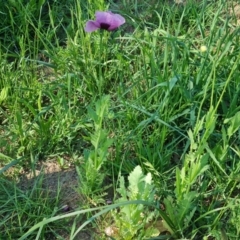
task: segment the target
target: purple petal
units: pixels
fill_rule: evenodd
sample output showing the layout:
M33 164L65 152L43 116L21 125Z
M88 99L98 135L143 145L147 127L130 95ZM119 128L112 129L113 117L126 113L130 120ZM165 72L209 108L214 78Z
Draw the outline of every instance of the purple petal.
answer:
M110 11L106 12L97 11L95 15L96 15L96 22L100 25L100 29L101 28L111 31L116 29L117 28L121 25L125 23L125 19L120 15L118 14L114 14L111 12Z
M114 15L112 12L108 12L98 11L95 13L96 19L96 20L98 23L102 23L111 24L112 18L113 14Z
M115 29L119 27L120 26L125 23L125 19L120 15L118 14L114 14L114 16L112 20L112 23L109 29L107 30L111 30L110 31Z
M86 23L85 30L87 32L92 32L100 28L100 26L98 22L91 20L90 20Z

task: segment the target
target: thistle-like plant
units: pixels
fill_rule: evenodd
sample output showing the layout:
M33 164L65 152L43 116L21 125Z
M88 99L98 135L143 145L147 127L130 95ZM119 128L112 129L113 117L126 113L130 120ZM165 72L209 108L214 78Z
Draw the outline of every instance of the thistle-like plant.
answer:
M131 204L123 206L118 210L113 210L112 215L114 220L114 224L106 229L109 233L109 235L117 239L123 239L127 240L134 239L144 239L148 237L157 236L160 232L150 224L157 216L157 211L141 204ZM119 187L117 190L121 197L115 202L119 203L134 200L142 200L147 201L151 203L155 203L155 188L152 182L152 177L150 172L145 176L142 171L141 167L137 166L130 174L128 178L129 185L126 189L125 182L123 175L120 178Z

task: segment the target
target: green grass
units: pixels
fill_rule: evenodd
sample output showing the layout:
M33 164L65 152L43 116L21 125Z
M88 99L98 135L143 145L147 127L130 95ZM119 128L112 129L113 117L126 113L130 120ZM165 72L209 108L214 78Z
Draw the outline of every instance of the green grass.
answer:
M103 229L126 220L124 204L129 204L121 201L120 194L128 190L119 185L120 174L132 184L130 174L137 165L141 166L144 174L151 173L155 194L155 199L145 203L144 190L138 186L141 194L137 197L130 195L124 199L140 204L149 204L146 210L152 217L151 222L163 221L165 225L158 239L238 239L240 232L239 204L240 170L240 63L239 30L236 17L230 13L236 1L189 1L184 5L173 4L168 1L99 1L95 0L83 1L68 0L64 1L9 1L3 2L0 14L0 55L1 59L0 74L0 162L1 208L0 239L24 239L24 234L29 233L27 239L65 239L60 237L62 231L72 238L81 224L90 224L95 229L92 239L107 239ZM77 169L79 180L79 192L85 197L79 203L80 210L69 215L79 217L67 223L61 209L59 199L48 196L38 178L32 192L20 190L14 181L19 179L22 171L34 171L36 163L56 159L63 168L70 162ZM126 23L115 32L94 32L90 34L83 31L86 21L94 18L95 10L110 10L125 16ZM143 228L130 236L120 226L116 239L145 239ZM117 205L105 206L106 191ZM115 207L122 209L116 221ZM201 50L202 45L206 47L205 51Z

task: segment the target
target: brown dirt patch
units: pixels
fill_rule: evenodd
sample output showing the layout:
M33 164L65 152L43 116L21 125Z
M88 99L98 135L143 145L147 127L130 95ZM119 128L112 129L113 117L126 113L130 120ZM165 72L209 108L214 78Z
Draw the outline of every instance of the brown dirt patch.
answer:
M240 26L240 4L235 3L237 4L233 5L233 6L230 10L230 12L229 10L230 14L236 18L236 25L239 26Z
M60 199L61 197L61 205L69 205L73 209L77 208L81 200L81 196L77 193L78 181L77 171L73 168L71 168L64 170L59 166L59 164L54 161L48 161L46 162L42 162L38 163L35 170L28 173L24 173L20 178L18 186L20 189L25 190L31 189L34 185L37 178L42 177L43 179L42 186L48 193L51 197L55 197L59 190L61 190Z
M78 176L75 168L71 167L67 169L63 170L56 161L48 161L46 162L41 162L37 164L35 171L27 172L22 175L18 184L19 188L24 191L31 190L34 186L37 180L38 181L40 177L42 181L41 187L45 190L49 197L53 198L57 196L60 189L60 201L59 208L66 206L69 211L73 211L79 207L83 199L77 191L77 189L79 186ZM80 232L75 239L78 240L87 240L94 239L91 233L85 232ZM69 240L69 233L63 232L57 233L62 236L64 239ZM71 227L71 220L68 226Z

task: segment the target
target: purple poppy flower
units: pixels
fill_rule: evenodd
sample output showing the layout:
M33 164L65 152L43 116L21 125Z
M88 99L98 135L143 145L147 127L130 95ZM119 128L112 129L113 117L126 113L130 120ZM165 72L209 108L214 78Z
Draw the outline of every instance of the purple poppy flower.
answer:
M95 15L96 17L96 21L90 20L86 23L85 30L87 32L92 32L98 29L102 29L110 31L112 31L116 29L120 26L125 23L125 19L120 15L119 14L115 14L109 11L105 12L101 11L97 11Z

